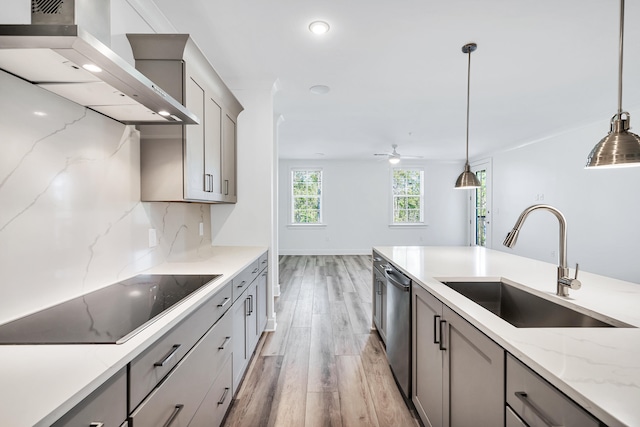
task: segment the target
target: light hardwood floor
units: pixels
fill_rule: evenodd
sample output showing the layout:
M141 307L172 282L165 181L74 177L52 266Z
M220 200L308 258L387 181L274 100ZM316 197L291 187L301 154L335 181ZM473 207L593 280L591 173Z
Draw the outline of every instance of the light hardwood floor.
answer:
M223 426L257 427L262 426L288 427L317 426L375 426L414 427L419 425L400 395L388 365L382 344L376 332L371 332L371 261L369 256L283 256L280 260L280 274L281 294L276 300L277 328L275 332L263 334L250 367Z

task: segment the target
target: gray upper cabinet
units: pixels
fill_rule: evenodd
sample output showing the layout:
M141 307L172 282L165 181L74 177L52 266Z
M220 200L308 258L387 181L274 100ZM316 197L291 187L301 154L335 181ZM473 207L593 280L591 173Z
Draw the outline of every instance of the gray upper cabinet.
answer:
M200 119L201 125L150 125L138 126L141 133L141 200L146 201L184 201L233 203L237 202L236 175L237 118L243 108L190 37L186 34L128 34L138 70L163 87L168 93L181 102Z
M504 350L490 339L428 292L418 285L413 285L413 401L417 410L425 425L433 427L465 426L469 425L488 426L504 426Z

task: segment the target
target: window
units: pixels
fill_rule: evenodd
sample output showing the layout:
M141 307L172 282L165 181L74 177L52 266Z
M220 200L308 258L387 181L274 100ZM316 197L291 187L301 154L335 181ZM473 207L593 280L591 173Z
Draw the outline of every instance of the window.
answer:
M322 224L322 170L318 169L295 169L291 171L291 224Z
M392 190L393 224L424 224L424 170L413 168L411 169L393 169L392 174Z

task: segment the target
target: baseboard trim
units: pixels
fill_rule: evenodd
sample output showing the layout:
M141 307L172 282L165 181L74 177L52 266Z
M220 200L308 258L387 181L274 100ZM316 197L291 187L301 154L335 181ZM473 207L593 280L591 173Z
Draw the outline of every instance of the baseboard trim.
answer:
M265 328L265 332L275 332L276 330L277 324L276 319L274 314L274 318L269 318L267 324Z

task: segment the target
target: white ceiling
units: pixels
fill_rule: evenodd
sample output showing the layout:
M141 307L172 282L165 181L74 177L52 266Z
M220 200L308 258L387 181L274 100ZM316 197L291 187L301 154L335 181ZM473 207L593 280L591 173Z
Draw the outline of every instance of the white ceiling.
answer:
M400 154L421 155L431 159L464 159L465 135L467 57L460 49L467 42L477 42L478 50L471 57L470 157L475 157L509 146L518 145L597 121L604 121L602 132L592 137L594 144L608 132L608 120L617 110L617 93L619 1L613 0L458 0L436 1L414 0L335 0L313 1L289 0L153 0L179 32L190 33L225 81L253 81L278 80L280 89L275 96L275 110L285 118L279 129L280 158L323 158L374 159L373 153L387 151L397 142ZM626 3L625 54L623 107L632 113L632 127L640 121L640 27L640 1ZM309 22L319 19L329 22L332 30L322 38L307 30ZM309 87L319 84L332 87L327 95L310 94Z

